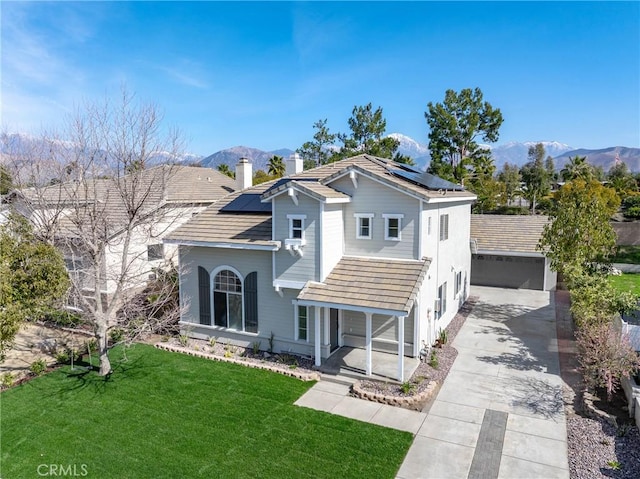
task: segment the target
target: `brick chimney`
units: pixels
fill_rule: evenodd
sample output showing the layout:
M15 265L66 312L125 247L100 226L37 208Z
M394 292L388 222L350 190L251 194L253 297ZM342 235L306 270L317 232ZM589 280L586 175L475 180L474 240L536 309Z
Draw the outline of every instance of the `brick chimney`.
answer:
M286 167L285 175L288 176L298 173L301 173L303 170L303 161L298 153L293 153L285 162L285 169Z
M252 186L252 165L247 158L239 158L238 164L236 166L236 180L238 190L243 190L247 188Z

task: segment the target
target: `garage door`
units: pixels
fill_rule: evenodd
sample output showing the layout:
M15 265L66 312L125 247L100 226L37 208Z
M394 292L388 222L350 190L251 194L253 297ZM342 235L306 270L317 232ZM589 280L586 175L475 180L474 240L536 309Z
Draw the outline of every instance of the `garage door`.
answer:
M489 286L542 290L544 289L544 258L473 254L472 256L471 279L471 284Z

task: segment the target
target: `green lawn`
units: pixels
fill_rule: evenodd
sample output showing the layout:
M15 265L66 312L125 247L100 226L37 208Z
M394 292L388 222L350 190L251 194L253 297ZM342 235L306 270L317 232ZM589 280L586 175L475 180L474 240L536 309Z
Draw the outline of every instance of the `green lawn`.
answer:
M37 477L43 465L76 465L76 474L96 478L188 478L192 477L249 478L323 478L344 477L375 478L394 477L412 441L411 434L294 406L293 402L312 385L269 372L161 351L149 346L137 345L127 351L128 362L120 361L122 350L113 350L114 372L108 380L93 373L63 368L0 394L1 443L0 476L8 478Z
M610 282L617 290L622 291L629 291L638 296L640 296L640 274L627 273L617 276L610 275L608 278Z

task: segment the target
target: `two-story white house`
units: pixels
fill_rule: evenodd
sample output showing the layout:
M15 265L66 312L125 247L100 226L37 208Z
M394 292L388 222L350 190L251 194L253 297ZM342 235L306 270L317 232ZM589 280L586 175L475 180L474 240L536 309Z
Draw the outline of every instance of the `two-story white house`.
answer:
M468 295L471 263L470 240L470 208L475 196L453 184L409 166L367 155L361 155L303 172L301 160L295 156L286 161L288 177L252 187L248 183L251 165L244 159L238 164L236 176L241 190L212 205L169 235L164 242L179 245L182 329L197 338L218 337L247 346L259 340L264 350L271 340L276 351L288 351L315 357L316 366L343 345L366 349L366 374L372 374L371 350L398 353L398 380L404 380L403 356L417 357L422 346L433 344L440 329L445 329Z

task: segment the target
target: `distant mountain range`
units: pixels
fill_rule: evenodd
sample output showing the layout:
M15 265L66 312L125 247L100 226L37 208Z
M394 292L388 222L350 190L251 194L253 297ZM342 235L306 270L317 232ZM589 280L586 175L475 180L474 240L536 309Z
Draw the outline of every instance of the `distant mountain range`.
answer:
M269 151L243 146L237 146L222 150L205 157L192 154L186 154L176 157L164 152L157 152L150 162L154 164L175 162L186 164L198 164L205 167L217 168L221 164L226 164L232 168L242 156L252 161L254 171L261 169L266 171L269 159L274 155L288 157L295 151L288 148ZM605 173L618 159L625 162L631 171L640 172L640 148L632 148L619 146L593 150L576 148L556 141L540 141L545 147L546 154L554 157L556 169L560 169L568 162L569 158L577 155L586 156L589 163L603 168ZM521 166L527 162L527 149L538 142L512 142L499 145L486 145L491 151L498 170L507 162ZM412 157L419 167L426 168L430 160L428 147L408 136L398 133L391 133L390 136L400 141L399 153ZM2 135L0 143L0 163L6 160L10 151L34 151L34 142L42 141L23 134ZM57 141L51 142L62 149L73 149L71 142Z
M568 162L569 158L578 155L587 157L587 161L595 166L601 166L605 172L615 163L616 158L625 162L631 171L640 172L640 148L616 147L610 147L596 150L584 149L577 149L566 144L554 141L541 141L545 148L546 155L554 157L556 169L561 169ZM220 164L225 163L231 167L236 164L239 158L245 157L251 160L254 166L254 170L267 168L268 161L274 154L287 158L294 150L284 149L268 152L258 149L238 146L217 152L203 159L199 163L203 166L216 168ZM530 146L535 146L537 142L510 142L499 145L486 145L491 151L498 170L507 162L521 166L528 161L527 154ZM417 165L422 168L427 168L430 158L428 147L405 135L398 133L388 135L400 141L398 152L413 158Z

